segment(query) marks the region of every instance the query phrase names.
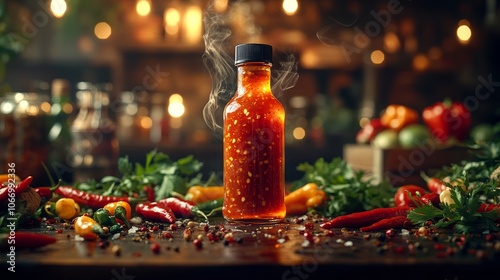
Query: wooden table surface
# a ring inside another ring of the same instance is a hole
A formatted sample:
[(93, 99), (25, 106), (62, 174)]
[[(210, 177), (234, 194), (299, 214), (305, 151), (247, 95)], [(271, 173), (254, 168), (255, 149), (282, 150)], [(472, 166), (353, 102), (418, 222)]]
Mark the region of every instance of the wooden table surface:
[[(479, 278), (488, 275), (500, 275), (500, 234), (488, 235), (466, 236), (465, 247), (456, 242), (461, 239), (451, 234), (436, 233), (431, 236), (416, 236), (413, 231), (404, 233), (398, 229), (394, 237), (385, 236), (385, 232), (368, 234), (354, 230), (336, 229), (329, 233), (320, 229), (318, 221), (302, 221), (292, 217), (279, 224), (269, 225), (242, 224), (230, 223), (218, 218), (210, 221), (209, 232), (215, 233), (232, 232), (234, 242), (208, 241), (203, 223), (195, 223), (192, 239), (200, 235), (204, 236), (202, 248), (196, 248), (192, 241), (186, 241), (183, 236), (185, 222), (174, 231), (167, 230), (168, 225), (157, 231), (129, 233), (110, 242), (105, 248), (97, 242), (81, 241), (75, 238), (74, 230), (57, 224), (48, 231), (46, 223), (31, 230), (44, 232), (57, 237), (58, 242), (36, 250), (17, 250), (15, 257), (15, 274), (8, 271), (7, 254), (3, 251), (0, 257), (1, 266), (0, 279), (18, 279), (22, 277), (30, 277), (58, 279), (146, 279), (151, 276), (160, 279), (228, 279), (232, 277), (236, 279), (443, 279), (464, 279)], [(314, 241), (307, 244), (303, 231), (313, 225)], [(156, 241), (161, 247), (159, 253), (154, 253), (149, 246)], [(173, 240), (162, 237), (164, 231), (172, 232)], [(113, 246), (120, 247), (120, 255), (114, 254)], [(414, 252), (409, 251), (411, 247), (415, 248)], [(454, 255), (448, 252), (453, 249)]]

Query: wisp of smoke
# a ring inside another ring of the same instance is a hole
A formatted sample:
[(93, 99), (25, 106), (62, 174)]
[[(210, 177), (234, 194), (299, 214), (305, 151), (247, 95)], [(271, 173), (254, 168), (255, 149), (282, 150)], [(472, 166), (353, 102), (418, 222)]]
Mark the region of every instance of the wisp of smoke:
[(285, 91), (294, 87), (300, 75), (297, 73), (298, 63), (295, 58), (294, 54), (288, 54), (285, 60), (280, 62), (280, 67), (273, 71), (272, 75), (273, 77), (272, 84), (271, 88), (274, 95), (280, 97), (283, 93)]
[[(212, 79), (212, 87), (208, 101), (204, 107), (203, 112), (203, 117), (207, 125), (213, 131), (215, 138), (222, 139), (223, 119), (223, 112), (225, 105), (231, 98), (234, 94), (236, 90), (237, 74), (234, 64), (234, 58), (227, 53), (225, 48), (228, 39), (231, 35), (230, 27), (225, 24), (225, 18), (223, 14), (218, 14), (212, 10), (212, 4), (205, 10), (203, 19), (205, 30), (203, 37), (205, 45), (205, 50), (203, 56), (203, 61)], [(272, 80), (272, 90), (276, 97), (280, 97), (283, 92), (295, 86), (299, 76), (297, 72), (298, 64), (293, 54), (288, 54), (284, 60), (279, 63), (280, 67), (273, 71)]]
[(209, 7), (204, 14), (204, 18), (205, 32), (203, 36), (205, 46), (205, 50), (203, 56), (203, 61), (211, 76), (212, 82), (212, 89), (209, 96), (209, 99), (203, 110), (203, 116), (206, 123), (213, 131), (215, 136), (220, 139), (222, 134), (222, 112), (225, 105), (232, 96), (236, 89), (235, 83), (236, 77), (236, 71), (233, 66), (233, 58), (229, 56), (225, 50), (225, 46), (226, 40), (231, 36), (231, 30), (226, 26), (224, 26), (224, 20), (223, 16), (214, 12)]

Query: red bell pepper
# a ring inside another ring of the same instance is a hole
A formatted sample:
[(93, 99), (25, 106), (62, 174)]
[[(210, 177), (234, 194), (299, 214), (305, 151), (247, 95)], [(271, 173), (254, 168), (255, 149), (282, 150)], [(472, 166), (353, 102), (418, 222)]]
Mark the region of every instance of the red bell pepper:
[(456, 101), (444, 100), (446, 101), (436, 103), (423, 109), (422, 117), (424, 122), (429, 128), (433, 136), (438, 140), (443, 143), (452, 138), (454, 138), (460, 141), (467, 139), (471, 126), (471, 115), (464, 103)]
[(360, 144), (367, 144), (371, 142), (375, 137), (377, 134), (383, 130), (387, 129), (387, 127), (382, 124), (380, 119), (376, 118), (374, 118), (369, 121), (369, 123), (359, 130), (356, 136), (356, 142)]

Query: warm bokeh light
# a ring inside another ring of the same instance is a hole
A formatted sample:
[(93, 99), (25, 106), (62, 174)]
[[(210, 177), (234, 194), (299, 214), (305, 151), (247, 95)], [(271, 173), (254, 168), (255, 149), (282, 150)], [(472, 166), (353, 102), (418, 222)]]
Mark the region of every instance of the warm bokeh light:
[(174, 118), (178, 118), (182, 116), (185, 112), (185, 108), (183, 104), (183, 99), (181, 95), (176, 93), (172, 94), (169, 98), (169, 102), (167, 110), (170, 116)]
[(165, 10), (164, 15), (165, 32), (170, 35), (175, 35), (179, 32), (180, 14), (179, 10), (175, 8), (169, 8)]
[(393, 32), (388, 32), (384, 37), (384, 48), (387, 53), (394, 53), (400, 50), (400, 42), (398, 36)]
[(298, 8), (298, 1), (296, 0), (283, 0), (283, 5), (282, 3), (283, 11), (288, 15), (293, 15), (297, 12)]
[(66, 12), (67, 8), (67, 4), (65, 0), (52, 0), (50, 4), (50, 9), (52, 13), (55, 18), (62, 18)]
[(298, 140), (301, 140), (305, 138), (306, 132), (304, 128), (300, 127), (295, 127), (297, 128), (294, 128), (292, 133), (294, 138)]
[(385, 56), (383, 52), (379, 50), (376, 50), (372, 52), (370, 56), (371, 61), (375, 64), (380, 64), (384, 62)]
[(460, 25), (457, 29), (456, 34), (461, 44), (466, 44), (469, 42), (472, 35), (472, 32), (469, 26), (464, 24), (465, 25)]
[(140, 121), (140, 123), (141, 127), (145, 129), (149, 129), (151, 128), (153, 123), (151, 118), (147, 116), (143, 116)]
[(73, 111), (73, 105), (69, 103), (65, 103), (63, 106), (62, 110), (67, 114), (71, 114)]
[(196, 44), (201, 42), (203, 29), (202, 18), (202, 11), (200, 7), (195, 5), (193, 5), (186, 8), (183, 19), (183, 36), (186, 43), (192, 44)]
[(141, 16), (148, 16), (151, 10), (151, 4), (149, 0), (138, 0), (136, 4), (136, 9), (137, 13)]
[(180, 94), (176, 93), (172, 94), (169, 98), (169, 103), (173, 103), (178, 102), (182, 103), (183, 102), (183, 98)]
[(420, 55), (416, 55), (413, 60), (413, 66), (416, 70), (423, 71), (427, 69), (430, 65), (429, 59), (423, 54), (418, 54)]
[(94, 32), (96, 37), (102, 40), (109, 38), (112, 32), (111, 26), (108, 23), (104, 22), (100, 22), (95, 25)]
[(228, 6), (228, 0), (215, 0), (214, 3), (214, 8), (216, 12), (221, 13), (225, 12), (227, 10)]
[(48, 102), (42, 102), (40, 107), (43, 112), (48, 113), (51, 111), (51, 107), (52, 107), (50, 103)]

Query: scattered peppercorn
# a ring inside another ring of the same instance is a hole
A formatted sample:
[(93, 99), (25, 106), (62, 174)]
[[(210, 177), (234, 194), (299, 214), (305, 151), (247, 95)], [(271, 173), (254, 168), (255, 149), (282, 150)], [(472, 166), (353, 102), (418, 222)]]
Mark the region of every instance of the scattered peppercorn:
[(155, 243), (151, 243), (150, 248), (153, 252), (153, 253), (158, 254), (160, 253), (160, 249), (161, 249), (160, 245), (158, 243), (154, 242)]

